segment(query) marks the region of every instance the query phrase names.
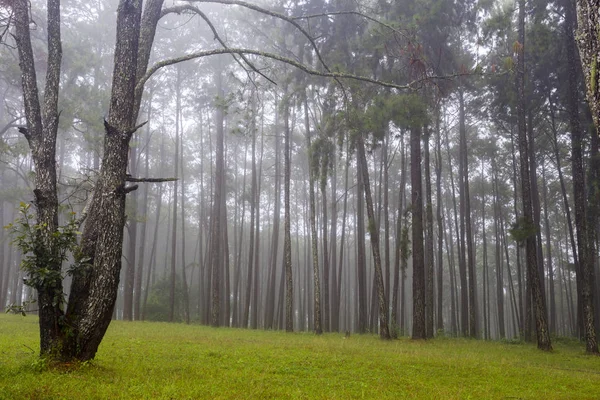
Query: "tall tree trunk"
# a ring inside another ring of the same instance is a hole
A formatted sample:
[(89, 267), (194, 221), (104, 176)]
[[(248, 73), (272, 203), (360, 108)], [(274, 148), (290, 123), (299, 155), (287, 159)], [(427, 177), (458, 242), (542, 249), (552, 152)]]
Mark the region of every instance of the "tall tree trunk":
[[(318, 240), (316, 224), (315, 184), (316, 172), (309, 158), (309, 199), (310, 215), (311, 241), (313, 272), (314, 302), (314, 330), (316, 334), (322, 334), (323, 330), (322, 325), (320, 289), (319, 268), (318, 245)], [(304, 100), (304, 116), (306, 133), (307, 149), (311, 149), (311, 135), (308, 111), (308, 102), (306, 94)]]
[[(265, 313), (265, 329), (271, 329), (275, 328), (274, 316), (276, 285), (276, 276), (279, 245), (279, 239), (281, 196), (281, 168), (280, 148), (279, 121), (279, 107), (288, 107), (287, 103), (289, 99), (287, 94), (284, 94), (283, 104), (279, 105), (276, 102), (275, 120), (277, 125), (275, 139), (275, 162), (274, 166), (275, 170), (274, 181), (274, 209), (273, 226), (269, 267), (269, 272), (267, 288), (267, 297)], [(284, 132), (284, 136), (288, 133)]]
[[(337, 292), (338, 296), (337, 301), (337, 312), (339, 313), (341, 306), (342, 275), (342, 269), (344, 262), (344, 252), (346, 236), (347, 209), (348, 203), (350, 161), (351, 160), (348, 140), (346, 146), (346, 160), (344, 172), (344, 197), (342, 219), (342, 223), (340, 243), (339, 264), (337, 276), (338, 276), (338, 281)], [(346, 310), (346, 314), (348, 314), (348, 310)]]
[(524, 60), (525, 38), (525, 0), (519, 0), (519, 39), (520, 47), (518, 53), (517, 71), (516, 72), (517, 94), (518, 143), (520, 162), (520, 171), (523, 207), (523, 219), (520, 224), (526, 236), (526, 251), (528, 278), (532, 296), (538, 348), (548, 351), (552, 349), (546, 317), (546, 305), (542, 290), (538, 268), (536, 237), (534, 229), (531, 187), (529, 165), (529, 146), (525, 121), (525, 64)]
[(497, 309), (498, 331), (501, 340), (506, 337), (504, 306), (504, 286), (503, 267), (501, 259), (500, 224), (501, 205), (499, 200), (498, 177), (498, 170), (496, 158), (496, 154), (493, 154), (491, 161), (492, 165), (493, 181), (494, 211), (494, 222), (495, 244), (495, 261), (496, 283), (496, 301)]
[[(461, 200), (460, 224), (457, 210), (454, 177), (452, 170), (452, 159), (449, 146), (449, 139), (446, 132), (446, 149), (448, 156), (448, 164), (450, 179), (450, 186), (452, 190), (452, 196), (453, 212), (458, 254), (458, 261), (460, 285), (460, 326), (458, 329), (464, 337), (468, 336), (468, 291), (466, 262), (464, 249), (466, 248), (464, 241), (463, 216), (462, 206), (463, 202)], [(462, 187), (462, 158), (459, 154), (459, 186)]]
[(369, 231), (371, 240), (371, 244), (374, 260), (375, 278), (377, 294), (379, 306), (379, 330), (380, 338), (385, 339), (390, 339), (388, 320), (388, 303), (385, 296), (385, 292), (379, 242), (379, 228), (376, 223), (375, 219), (373, 203), (369, 181), (368, 171), (363, 138), (359, 133), (356, 140), (357, 153), (359, 160), (360, 172), (363, 178), (365, 191), (365, 195), (369, 225)]
[[(173, 184), (173, 201), (171, 244), (170, 280), (170, 295), (169, 322), (175, 321), (176, 306), (177, 300), (176, 289), (177, 275), (176, 271), (177, 249), (177, 222), (178, 200), (178, 179)], [(181, 103), (181, 76), (180, 69), (177, 67), (176, 89), (176, 105), (175, 128), (175, 145), (174, 168), (174, 176), (179, 177), (180, 124), (179, 120)]]
[[(574, 73), (575, 65), (570, 63), (569, 59), (576, 62), (577, 56), (575, 50), (575, 38), (577, 38), (577, 43), (587, 91), (587, 98), (591, 111), (593, 119), (597, 132), (600, 126), (600, 92), (598, 84), (600, 83), (600, 72), (598, 66), (600, 50), (600, 19), (598, 15), (598, 11), (600, 4), (598, 0), (565, 0), (565, 24), (568, 41), (567, 48), (567, 60), (569, 64), (569, 78), (576, 77)], [(575, 21), (574, 3), (577, 5), (577, 21)], [(573, 34), (577, 25), (577, 36)]]
[(42, 227), (36, 239), (41, 245), (33, 254), (36, 259), (34, 270), (27, 273), (32, 276), (42, 269), (49, 272), (43, 280), (38, 276), (39, 283), (33, 283), (38, 295), (40, 338), (40, 353), (44, 355), (59, 352), (64, 333), (62, 328), (64, 315), (62, 304), (63, 289), (61, 273), (60, 248), (55, 237), (58, 230), (58, 212), (56, 155), (56, 143), (59, 115), (57, 108), (62, 55), (60, 24), (60, 0), (48, 0), (47, 18), (48, 22), (48, 63), (44, 96), (44, 108), (40, 106), (38, 87), (29, 27), (30, 22), (29, 3), (24, 0), (19, 0), (12, 3), (14, 15), (15, 35), (21, 72), (24, 106), (27, 126), (18, 129), (28, 141), (35, 167), (34, 205), (37, 211), (37, 224)]
[(334, 333), (339, 331), (340, 309), (340, 296), (338, 288), (338, 282), (340, 279), (336, 272), (337, 264), (337, 223), (338, 216), (337, 197), (337, 163), (335, 150), (332, 155), (331, 168), (332, 168), (331, 191), (331, 218), (330, 241), (330, 254), (331, 260), (330, 264), (331, 268), (331, 329)]
[(391, 327), (393, 335), (397, 337), (397, 333), (404, 334), (402, 330), (398, 331), (402, 320), (398, 312), (398, 301), (400, 274), (405, 274), (405, 270), (401, 270), (401, 257), (408, 258), (408, 243), (405, 243), (403, 234), (406, 230), (406, 240), (408, 240), (408, 230), (405, 223), (403, 228), (402, 220), (405, 218), (403, 209), (404, 205), (406, 178), (406, 160), (404, 140), (404, 136), (400, 137), (401, 142), (400, 146), (401, 158), (400, 165), (401, 165), (400, 188), (398, 198), (396, 230), (396, 239), (394, 259), (394, 273), (392, 295)]
[[(181, 167), (180, 166), (181, 178), (181, 255), (181, 261), (183, 308), (185, 323), (190, 324), (190, 311), (189, 290), (186, 269), (186, 238), (185, 225), (186, 221), (185, 206), (185, 169), (183, 140), (179, 139), (180, 149), (179, 151)], [(181, 122), (179, 122), (180, 136), (182, 133)], [(181, 114), (181, 104), (179, 104), (178, 111)], [(180, 121), (181, 115), (179, 115), (176, 120)], [(180, 69), (177, 67), (178, 75), (180, 74)]]
[[(577, 87), (579, 72), (575, 47), (575, 30), (576, 26), (573, 3), (566, 0), (565, 5), (565, 28), (567, 44), (567, 66), (569, 73), (569, 85), (568, 108), (572, 134), (572, 163), (575, 213), (575, 222), (577, 234), (578, 252), (580, 264), (577, 270), (578, 291), (581, 295), (578, 318), (579, 326), (583, 325), (583, 331), (586, 341), (586, 350), (590, 353), (599, 353), (594, 326), (593, 295), (594, 252), (593, 251), (594, 243), (587, 240), (595, 235), (587, 231), (595, 228), (588, 226), (586, 213), (582, 142), (583, 134), (580, 124), (578, 110), (579, 101)], [(598, 3), (594, 0), (581, 0), (577, 2), (578, 8), (578, 43), (588, 100), (597, 134), (600, 123), (600, 92), (598, 88), (598, 55), (600, 47), (600, 31), (598, 13)]]
[(322, 233), (322, 249), (323, 271), (323, 302), (321, 307), (323, 314), (323, 329), (326, 333), (330, 331), (330, 281), (329, 254), (328, 250), (327, 213), (328, 204), (327, 203), (327, 180), (328, 164), (329, 160), (324, 160), (330, 155), (326, 154), (321, 154), (322, 160), (321, 159), (322, 168), (319, 185), (322, 199), (321, 203), (322, 213), (322, 219), (321, 223)]
[[(261, 187), (264, 152), (264, 135), (261, 128), (261, 145), (257, 178), (256, 197), (255, 201), (256, 207), (255, 241), (254, 262), (253, 276), (254, 288), (252, 295), (252, 309), (257, 311), (252, 314), (251, 325), (252, 329), (257, 329), (259, 326), (259, 299), (262, 295), (261, 294), (260, 265), (260, 217), (261, 213), (260, 204), (260, 193)], [(264, 121), (264, 107), (261, 112), (261, 120)]]
[[(578, 269), (579, 262), (571, 214), (571, 210), (568, 199), (565, 181), (562, 170), (560, 151), (559, 152), (558, 136), (555, 119), (555, 114), (553, 104), (550, 100), (549, 102), (550, 108), (549, 106), (552, 130), (553, 133), (552, 142), (554, 153), (554, 162), (555, 162), (561, 188), (561, 192), (563, 200), (563, 206), (565, 211), (570, 242), (574, 264)], [(573, 122), (577, 125), (580, 123), (578, 118)], [(576, 91), (574, 95), (577, 95)]]
[(549, 329), (551, 334), (556, 334), (557, 325), (556, 322), (556, 312), (555, 289), (554, 275), (552, 253), (552, 239), (550, 230), (550, 226), (548, 206), (548, 193), (546, 169), (545, 166), (545, 160), (542, 165), (543, 189), (544, 215), (544, 221), (546, 245), (549, 289), (549, 312), (550, 320)]
[(438, 231), (437, 254), (437, 314), (436, 312), (437, 320), (436, 324), (437, 330), (444, 330), (443, 313), (443, 247), (444, 225), (442, 206), (442, 159), (440, 121), (440, 107), (438, 106), (435, 113), (436, 117), (435, 128), (436, 141), (435, 152), (436, 193), (436, 218)]
[[(390, 226), (389, 222), (390, 218), (389, 205), (389, 164), (388, 159), (389, 145), (390, 135), (387, 131), (384, 140), (384, 144), (382, 149), (383, 155), (382, 159), (383, 167), (383, 189), (384, 233), (384, 254), (385, 276), (385, 298), (387, 299), (386, 312), (389, 316), (390, 287), (391, 272), (390, 251)], [(391, 325), (391, 330), (395, 329), (393, 325)]]
[(599, 294), (594, 292), (596, 285), (596, 276), (595, 271), (597, 264), (597, 243), (598, 239), (597, 235), (599, 211), (600, 193), (599, 184), (600, 186), (599, 172), (600, 168), (599, 151), (599, 140), (598, 136), (593, 134), (591, 141), (591, 151), (588, 169), (588, 205), (586, 218), (587, 228), (587, 258), (583, 270), (583, 279), (584, 321), (586, 337), (586, 351), (591, 354), (599, 354), (597, 339), (595, 318), (597, 318), (594, 308), (597, 304), (594, 301), (594, 296)]
[[(216, 172), (212, 214), (211, 219), (211, 258), (210, 268), (212, 268), (211, 309), (211, 325), (217, 327), (221, 325), (221, 299), (224, 294), (221, 289), (224, 269), (223, 266), (223, 230), (221, 212), (225, 169), (224, 160), (224, 104), (217, 104), (215, 113), (216, 127), (216, 157), (215, 168)], [(218, 101), (222, 103), (224, 100), (224, 92), (222, 86), (222, 74), (219, 70), (217, 74), (217, 83)]]
[(413, 339), (426, 339), (425, 310), (425, 275), (423, 233), (423, 209), (421, 173), (421, 148), (420, 144), (421, 136), (421, 132), (419, 127), (413, 127), (411, 130), (411, 188), (412, 194), (411, 198), (412, 202), (412, 245), (413, 269)]
[[(144, 221), (141, 227), (140, 235), (141, 239), (139, 243), (138, 254), (138, 265), (136, 271), (134, 293), (134, 318), (137, 320), (141, 320), (141, 310), (142, 290), (143, 288), (142, 283), (143, 277), (146, 246), (146, 235), (148, 223), (148, 208), (149, 186), (147, 183), (144, 187), (141, 215)], [(146, 143), (146, 149), (144, 163), (144, 176), (149, 177), (150, 139), (150, 122), (152, 115), (152, 89), (149, 94), (147, 116), (146, 135), (148, 139)], [(147, 284), (144, 290), (148, 291), (149, 289)]]
[[(150, 255), (148, 275), (146, 281), (146, 290), (144, 294), (141, 319), (144, 320), (145, 316), (148, 298), (151, 288), (155, 281), (154, 277), (156, 269), (157, 259), (158, 235), (160, 224), (162, 205), (163, 189), (163, 185), (160, 185), (156, 197), (156, 202), (157, 206), (155, 218), (155, 223), (152, 243), (152, 247)], [(161, 139), (160, 152), (160, 168), (162, 169), (164, 165), (165, 151), (165, 139), (163, 134)]]
[[(477, 317), (477, 310), (475, 260), (471, 216), (470, 201), (469, 178), (467, 137), (465, 118), (466, 120), (464, 98), (464, 93), (462, 89), (459, 92), (459, 120), (461, 172), (460, 174), (461, 192), (461, 226), (465, 227), (461, 234), (461, 240), (464, 246), (463, 235), (466, 235), (466, 248), (463, 248), (463, 262), (466, 262), (468, 277), (468, 336), (475, 338), (478, 336)], [(463, 323), (466, 318), (463, 317)]]
[(289, 125), (289, 107), (286, 101), (284, 112), (285, 133), (284, 158), (284, 250), (284, 268), (286, 293), (285, 304), (285, 326), (287, 332), (293, 332), (294, 320), (293, 315), (293, 302), (294, 298), (293, 289), (291, 237), (290, 187), (291, 173), (291, 131)]
[[(137, 190), (130, 194), (129, 199), (131, 214), (127, 216), (129, 221), (127, 228), (128, 236), (127, 267), (125, 273), (125, 280), (123, 290), (123, 319), (130, 321), (134, 319), (133, 306), (134, 291), (135, 281), (136, 255), (138, 220), (137, 210), (138, 208), (138, 199)], [(138, 167), (137, 146), (135, 145), (130, 147), (129, 162), (129, 173), (134, 177), (138, 177)]]
[(489, 302), (489, 270), (487, 250), (486, 223), (486, 200), (485, 189), (484, 160), (482, 156), (481, 163), (481, 187), (482, 203), (481, 207), (482, 219), (481, 229), (482, 229), (483, 265), (483, 302), (482, 300), (483, 308), (484, 324), (483, 335), (484, 339), (487, 340), (490, 338), (489, 309), (490, 311)]
[(241, 190), (241, 194), (236, 196), (238, 199), (238, 210), (240, 207), (239, 202), (241, 202), (240, 220), (241, 219), (239, 230), (238, 249), (236, 262), (234, 282), (233, 301), (234, 306), (232, 315), (233, 327), (248, 327), (241, 325), (241, 299), (242, 261), (244, 230), (244, 226), (246, 206), (245, 193), (246, 189), (247, 167), (247, 156), (248, 148), (247, 141), (244, 141), (244, 157), (243, 176)]
[[(251, 298), (252, 288), (253, 268), (255, 245), (255, 217), (257, 202), (257, 180), (256, 157), (256, 137), (257, 133), (256, 129), (255, 114), (256, 113), (255, 106), (255, 96), (253, 92), (251, 102), (251, 120), (250, 127), (252, 138), (252, 161), (251, 184), (250, 209), (249, 242), (249, 248), (247, 274), (246, 284), (244, 316), (243, 315), (242, 327), (247, 328), (250, 320)], [(253, 309), (252, 312), (256, 313), (257, 309)], [(257, 264), (254, 268), (258, 268)]]
[[(521, 264), (522, 259), (521, 254), (521, 246), (516, 246), (516, 259), (518, 291), (519, 304), (518, 308), (519, 312), (519, 334), (523, 336), (527, 336), (525, 331), (526, 323), (525, 325), (526, 314), (523, 299), (523, 274)], [(513, 195), (513, 200), (515, 221), (519, 221), (521, 217), (520, 216), (518, 204), (518, 186), (519, 178), (517, 170), (516, 151), (514, 143), (514, 135), (511, 130), (511, 151), (513, 175), (513, 182), (514, 186)], [(507, 265), (509, 261), (508, 254), (507, 256)]]
[(425, 305), (426, 319), (426, 334), (427, 338), (433, 338), (434, 334), (434, 265), (435, 261), (434, 256), (434, 246), (433, 242), (434, 238), (433, 229), (433, 211), (432, 196), (431, 179), (430, 156), (430, 149), (429, 142), (430, 136), (429, 127), (426, 126), (423, 137), (423, 142), (424, 146), (423, 150), (425, 173), (425, 184), (426, 200), (425, 207), (426, 229), (425, 253), (426, 267), (425, 273), (426, 279)]

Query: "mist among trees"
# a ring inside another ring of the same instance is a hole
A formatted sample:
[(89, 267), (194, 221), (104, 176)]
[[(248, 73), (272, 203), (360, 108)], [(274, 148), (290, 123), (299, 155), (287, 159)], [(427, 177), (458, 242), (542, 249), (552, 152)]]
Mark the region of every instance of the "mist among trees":
[(408, 336), (418, 340), (442, 336), (535, 341), (540, 349), (550, 350), (552, 337), (571, 336), (585, 341), (588, 353), (598, 353), (596, 334), (600, 324), (598, 242), (599, 209), (598, 120), (598, 25), (582, 23), (598, 16), (591, 1), (552, 1), (324, 0), (247, 2), (234, 0), (164, 2), (160, 0), (50, 1), (0, 1), (0, 183), (0, 242), (0, 305), (12, 310), (39, 314), (41, 353), (79, 360), (93, 359), (111, 319), (164, 321), (269, 330), (374, 333), (385, 339)]

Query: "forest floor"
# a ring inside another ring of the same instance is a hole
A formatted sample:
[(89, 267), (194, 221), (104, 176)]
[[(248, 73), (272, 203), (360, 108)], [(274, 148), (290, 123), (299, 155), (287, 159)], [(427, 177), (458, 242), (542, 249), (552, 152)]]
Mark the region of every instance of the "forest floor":
[(600, 399), (600, 357), (585, 356), (581, 343), (565, 340), (555, 340), (553, 353), (543, 353), (531, 344), (440, 338), (428, 341), (413, 341), (407, 338), (382, 342), (376, 336), (352, 334), (348, 339), (342, 334), (315, 335), (308, 333), (295, 333), (203, 327), (196, 325), (117, 321), (112, 323), (94, 361), (75, 366), (49, 367), (37, 357), (38, 339), (37, 318), (32, 316), (0, 315), (0, 399), (289, 399), (409, 398), (428, 399)]

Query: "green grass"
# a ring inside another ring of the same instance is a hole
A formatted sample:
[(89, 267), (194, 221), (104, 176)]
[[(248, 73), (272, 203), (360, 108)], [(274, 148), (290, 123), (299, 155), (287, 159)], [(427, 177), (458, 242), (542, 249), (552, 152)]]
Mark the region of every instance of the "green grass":
[(353, 335), (347, 339), (339, 334), (326, 334), (320, 337), (305, 333), (270, 332), (146, 322), (113, 322), (94, 361), (74, 368), (45, 368), (36, 355), (38, 344), (37, 319), (31, 316), (0, 315), (0, 399), (266, 399), (270, 398), (329, 399), (365, 398), (472, 399), (514, 398), (525, 399), (600, 399), (600, 357), (585, 356), (583, 345), (566, 342), (556, 344), (553, 353), (543, 353), (531, 345), (456, 339), (438, 339), (425, 342), (403, 339), (386, 342), (370, 335)]

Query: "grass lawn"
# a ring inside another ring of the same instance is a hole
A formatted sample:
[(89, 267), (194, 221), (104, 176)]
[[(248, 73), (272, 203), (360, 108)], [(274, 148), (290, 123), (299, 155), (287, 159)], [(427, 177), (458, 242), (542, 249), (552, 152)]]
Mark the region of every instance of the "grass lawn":
[(0, 399), (270, 399), (416, 398), (421, 399), (600, 399), (600, 357), (585, 356), (583, 345), (576, 343), (555, 343), (553, 353), (543, 353), (531, 345), (444, 338), (425, 342), (402, 339), (385, 342), (372, 335), (353, 335), (347, 339), (340, 334), (328, 334), (318, 337), (312, 334), (213, 328), (194, 325), (113, 321), (94, 361), (74, 368), (45, 368), (36, 355), (39, 346), (37, 318), (32, 316), (0, 315)]

